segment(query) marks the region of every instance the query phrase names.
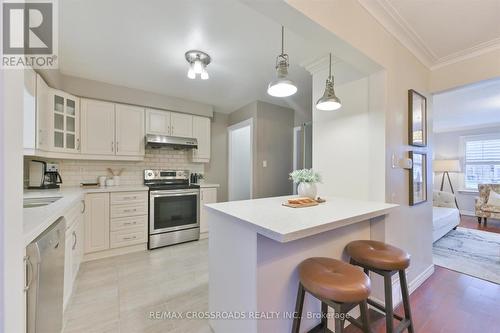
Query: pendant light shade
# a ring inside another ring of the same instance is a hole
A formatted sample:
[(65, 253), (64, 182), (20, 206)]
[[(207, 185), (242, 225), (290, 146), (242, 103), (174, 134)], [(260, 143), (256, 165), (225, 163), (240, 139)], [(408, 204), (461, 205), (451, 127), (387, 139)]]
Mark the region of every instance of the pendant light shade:
[(281, 54), (277, 56), (276, 61), (276, 66), (277, 78), (270, 83), (269, 83), (267, 91), (268, 94), (275, 97), (287, 97), (292, 95), (297, 92), (297, 88), (294, 82), (288, 78), (288, 74), (289, 60), (288, 55), (284, 53), (284, 28), (282, 25), (282, 43)]
[(332, 75), (332, 57), (330, 52), (329, 59), (329, 75), (326, 81), (325, 91), (322, 97), (317, 101), (316, 106), (317, 110), (328, 111), (333, 111), (338, 109), (342, 106), (339, 98), (335, 95), (334, 86), (334, 79)]

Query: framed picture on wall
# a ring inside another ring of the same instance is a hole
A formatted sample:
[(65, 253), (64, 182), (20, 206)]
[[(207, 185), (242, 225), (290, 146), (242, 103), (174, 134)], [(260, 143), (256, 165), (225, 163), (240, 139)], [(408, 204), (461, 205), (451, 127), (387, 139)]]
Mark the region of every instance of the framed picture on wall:
[(408, 108), (409, 112), (408, 116), (409, 122), (409, 126), (408, 130), (409, 136), (409, 145), (424, 147), (427, 145), (427, 106), (426, 97), (413, 90), (408, 90)]
[(409, 205), (411, 206), (419, 204), (427, 201), (427, 167), (426, 154), (418, 152), (413, 152), (409, 151), (409, 157), (412, 161), (412, 168), (410, 169), (409, 184)]

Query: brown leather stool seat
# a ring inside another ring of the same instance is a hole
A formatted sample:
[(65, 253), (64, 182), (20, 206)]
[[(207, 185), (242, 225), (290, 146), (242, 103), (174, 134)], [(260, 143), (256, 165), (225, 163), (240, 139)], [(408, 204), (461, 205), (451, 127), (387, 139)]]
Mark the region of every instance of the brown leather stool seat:
[(344, 303), (357, 303), (367, 299), (370, 293), (370, 281), (367, 275), (362, 272), (361, 270), (354, 266), (344, 262), (330, 258), (320, 257), (312, 257), (301, 262), (298, 268), (300, 281), (307, 290), (318, 297)]
[(348, 255), (357, 262), (377, 269), (391, 271), (397, 271), (406, 269), (410, 264), (410, 255), (403, 250), (388, 244), (382, 242), (370, 240), (357, 240), (349, 243), (346, 248)]
[[(410, 255), (405, 251), (394, 246), (382, 242), (370, 240), (357, 240), (349, 243), (346, 247), (346, 252), (351, 258), (350, 263), (362, 267), (367, 276), (371, 272), (382, 276), (384, 280), (384, 300), (385, 304), (380, 304), (372, 299), (368, 299), (367, 303), (386, 313), (386, 333), (400, 333), (406, 330), (410, 333), (414, 333), (414, 328), (411, 313), (408, 288), (405, 270), (410, 264)], [(393, 306), (392, 275), (399, 274), (399, 281), (403, 303), (404, 317), (394, 313)], [(394, 318), (400, 322), (394, 327)]]

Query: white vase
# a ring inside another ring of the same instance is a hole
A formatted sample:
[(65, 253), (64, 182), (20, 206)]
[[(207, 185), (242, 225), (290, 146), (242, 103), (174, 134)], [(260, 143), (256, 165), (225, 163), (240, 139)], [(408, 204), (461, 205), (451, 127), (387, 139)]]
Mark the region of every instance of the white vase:
[(298, 184), (297, 191), (299, 196), (304, 197), (308, 197), (314, 199), (316, 198), (317, 192), (317, 188), (315, 183), (312, 183), (302, 182)]

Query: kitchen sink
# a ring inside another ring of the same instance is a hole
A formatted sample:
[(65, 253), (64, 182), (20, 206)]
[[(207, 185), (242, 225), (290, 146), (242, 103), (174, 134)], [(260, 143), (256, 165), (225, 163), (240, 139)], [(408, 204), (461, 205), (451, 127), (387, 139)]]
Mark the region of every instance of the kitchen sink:
[(51, 204), (62, 198), (63, 197), (58, 196), (56, 197), (52, 197), (32, 198), (24, 198), (23, 203), (23, 208), (32, 208), (44, 206)]

